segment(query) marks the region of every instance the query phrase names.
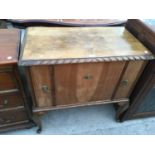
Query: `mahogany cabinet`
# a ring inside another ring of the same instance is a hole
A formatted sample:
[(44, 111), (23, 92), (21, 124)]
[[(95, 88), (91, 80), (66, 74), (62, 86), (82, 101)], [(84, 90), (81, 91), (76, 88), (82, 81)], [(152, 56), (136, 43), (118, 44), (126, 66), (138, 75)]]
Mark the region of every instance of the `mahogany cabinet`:
[(33, 123), (31, 123), (29, 113), (27, 108), (26, 107), (26, 102), (27, 102), (20, 77), (18, 67), (17, 68), (18, 57), (20, 38), (20, 31), (14, 29), (10, 30), (4, 29), (0, 29), (0, 132), (11, 130), (26, 128), (33, 126)]
[(31, 27), (27, 29), (21, 54), (20, 53), (19, 65), (23, 66), (25, 69), (29, 83), (28, 85), (30, 89), (33, 102), (33, 109), (34, 115), (51, 110), (62, 108), (99, 104), (107, 104), (112, 103), (119, 104), (120, 106), (128, 104), (130, 95), (135, 85), (148, 61), (155, 58), (154, 57), (151, 52), (130, 33), (122, 27), (113, 28), (111, 27), (95, 27), (91, 28), (85, 27), (72, 27), (68, 28), (60, 27), (51, 28), (39, 27)]
[[(155, 60), (151, 60), (147, 65), (139, 80), (136, 85), (134, 90), (132, 93), (130, 99), (131, 97), (130, 105), (128, 109), (120, 118), (122, 121), (125, 120), (137, 118), (152, 116), (155, 116)], [(154, 54), (155, 54), (155, 21), (153, 20), (145, 20), (133, 19), (129, 19), (126, 24), (126, 28), (140, 41)]]

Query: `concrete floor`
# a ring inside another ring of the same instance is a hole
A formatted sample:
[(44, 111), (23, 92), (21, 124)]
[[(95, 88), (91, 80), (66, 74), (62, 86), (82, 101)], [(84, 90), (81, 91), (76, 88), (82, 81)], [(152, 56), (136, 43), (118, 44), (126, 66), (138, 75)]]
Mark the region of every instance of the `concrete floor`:
[[(41, 134), (44, 135), (98, 135), (121, 135), (128, 134), (126, 135), (135, 134), (155, 134), (155, 117), (135, 120), (123, 122), (124, 123), (119, 123), (115, 121), (115, 110), (113, 106), (111, 105), (101, 105), (97, 106), (92, 106), (82, 107), (67, 109), (52, 111), (49, 112), (43, 116), (42, 117), (43, 130)], [(37, 134), (36, 131), (36, 127), (32, 128), (18, 131), (9, 132), (5, 133), (7, 135), (33, 135)]]

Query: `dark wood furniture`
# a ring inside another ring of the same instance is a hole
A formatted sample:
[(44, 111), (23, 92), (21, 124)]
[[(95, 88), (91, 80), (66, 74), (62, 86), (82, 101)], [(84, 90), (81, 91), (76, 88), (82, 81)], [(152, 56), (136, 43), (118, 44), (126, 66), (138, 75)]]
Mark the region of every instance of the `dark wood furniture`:
[[(151, 116), (155, 116), (155, 60), (151, 60), (147, 65), (138, 82), (131, 96), (129, 109), (119, 118), (123, 121), (124, 120)], [(151, 20), (143, 20), (135, 19), (131, 19), (127, 21), (126, 28), (137, 38), (154, 54), (155, 54), (155, 21)]]
[(0, 29), (0, 132), (4, 132), (5, 131), (19, 129), (28, 128), (33, 126), (33, 124), (29, 119), (30, 115), (29, 114), (28, 109), (26, 106), (26, 102), (27, 102), (21, 81), (20, 79), (19, 72), (17, 65), (20, 40), (20, 31), (14, 29), (10, 30), (4, 29)]
[(28, 28), (26, 34), (23, 48), (20, 57), (19, 64), (25, 67), (33, 101), (33, 111), (36, 116), (41, 113), (51, 110), (70, 107), (99, 104), (104, 104), (115, 103), (127, 107), (129, 101), (129, 97), (147, 62), (149, 60), (154, 58), (151, 52), (146, 48), (131, 34), (125, 29), (121, 27), (113, 28), (109, 27), (79, 28), (56, 28), (34, 27), (32, 28)]
[(23, 28), (33, 26), (60, 26), (58, 27), (63, 26), (63, 27), (66, 26), (72, 27), (75, 26), (81, 27), (88, 26), (120, 26), (125, 24), (126, 20), (110, 19), (8, 19), (4, 21), (11, 23), (14, 26)]

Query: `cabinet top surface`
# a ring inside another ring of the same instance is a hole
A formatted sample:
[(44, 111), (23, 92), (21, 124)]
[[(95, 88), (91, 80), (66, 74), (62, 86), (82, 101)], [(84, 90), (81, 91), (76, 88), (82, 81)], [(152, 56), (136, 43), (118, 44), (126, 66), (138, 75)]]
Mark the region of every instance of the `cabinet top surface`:
[(20, 42), (20, 31), (15, 29), (7, 30), (9, 29), (0, 29), (0, 65), (11, 64), (17, 63), (18, 59), (19, 46)]
[(25, 41), (20, 59), (23, 64), (34, 64), (41, 64), (44, 60), (44, 64), (46, 64), (45, 60), (50, 60), (46, 63), (53, 61), (53, 62), (57, 62), (53, 60), (65, 60), (61, 63), (70, 59), (74, 60), (79, 59), (87, 60), (90, 59), (97, 59), (116, 57), (120, 58), (128, 57), (133, 58), (137, 56), (146, 57), (144, 56), (152, 55), (150, 51), (145, 47), (130, 33), (123, 27), (55, 27), (51, 28), (43, 27), (31, 27), (27, 29), (25, 37)]

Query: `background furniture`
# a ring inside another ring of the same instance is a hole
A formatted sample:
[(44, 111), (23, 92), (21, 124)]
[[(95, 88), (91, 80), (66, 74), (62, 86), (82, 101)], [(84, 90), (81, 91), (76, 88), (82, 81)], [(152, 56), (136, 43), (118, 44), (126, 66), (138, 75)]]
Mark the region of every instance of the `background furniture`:
[(34, 125), (30, 120), (30, 114), (28, 110), (28, 106), (26, 106), (27, 100), (24, 92), (17, 65), (18, 60), (18, 56), (20, 40), (20, 31), (14, 29), (10, 30), (4, 29), (0, 29), (0, 132), (17, 129), (28, 128), (33, 126)]
[(3, 21), (5, 21), (12, 24), (14, 27), (23, 28), (29, 27), (32, 26), (60, 26), (58, 27), (63, 26), (63, 27), (66, 26), (76, 26), (80, 27), (89, 26), (120, 26), (125, 24), (126, 20), (112, 19), (7, 19)]
[(22, 52), (20, 56), (19, 65), (25, 66), (27, 73), (27, 77), (29, 81), (29, 85), (33, 101), (33, 111), (35, 115), (51, 110), (69, 107), (73, 107), (86, 105), (115, 103), (121, 105), (128, 105), (129, 97), (147, 62), (147, 60), (154, 59), (154, 58), (147, 48), (146, 48), (132, 35), (128, 31), (121, 27), (113, 28), (104, 28), (106, 27), (98, 28), (46, 28), (35, 27), (31, 28), (28, 28), (26, 34), (23, 47), (22, 48)]
[[(138, 82), (132, 94), (131, 95), (131, 100), (129, 108), (124, 114), (122, 118), (121, 116), (121, 120), (125, 120), (129, 119), (145, 117), (151, 116), (155, 116), (155, 60), (151, 60), (147, 65)], [(127, 21), (126, 28), (136, 37), (149, 49), (150, 49), (153, 54), (155, 54), (155, 24), (154, 20), (144, 20), (132, 19)]]

